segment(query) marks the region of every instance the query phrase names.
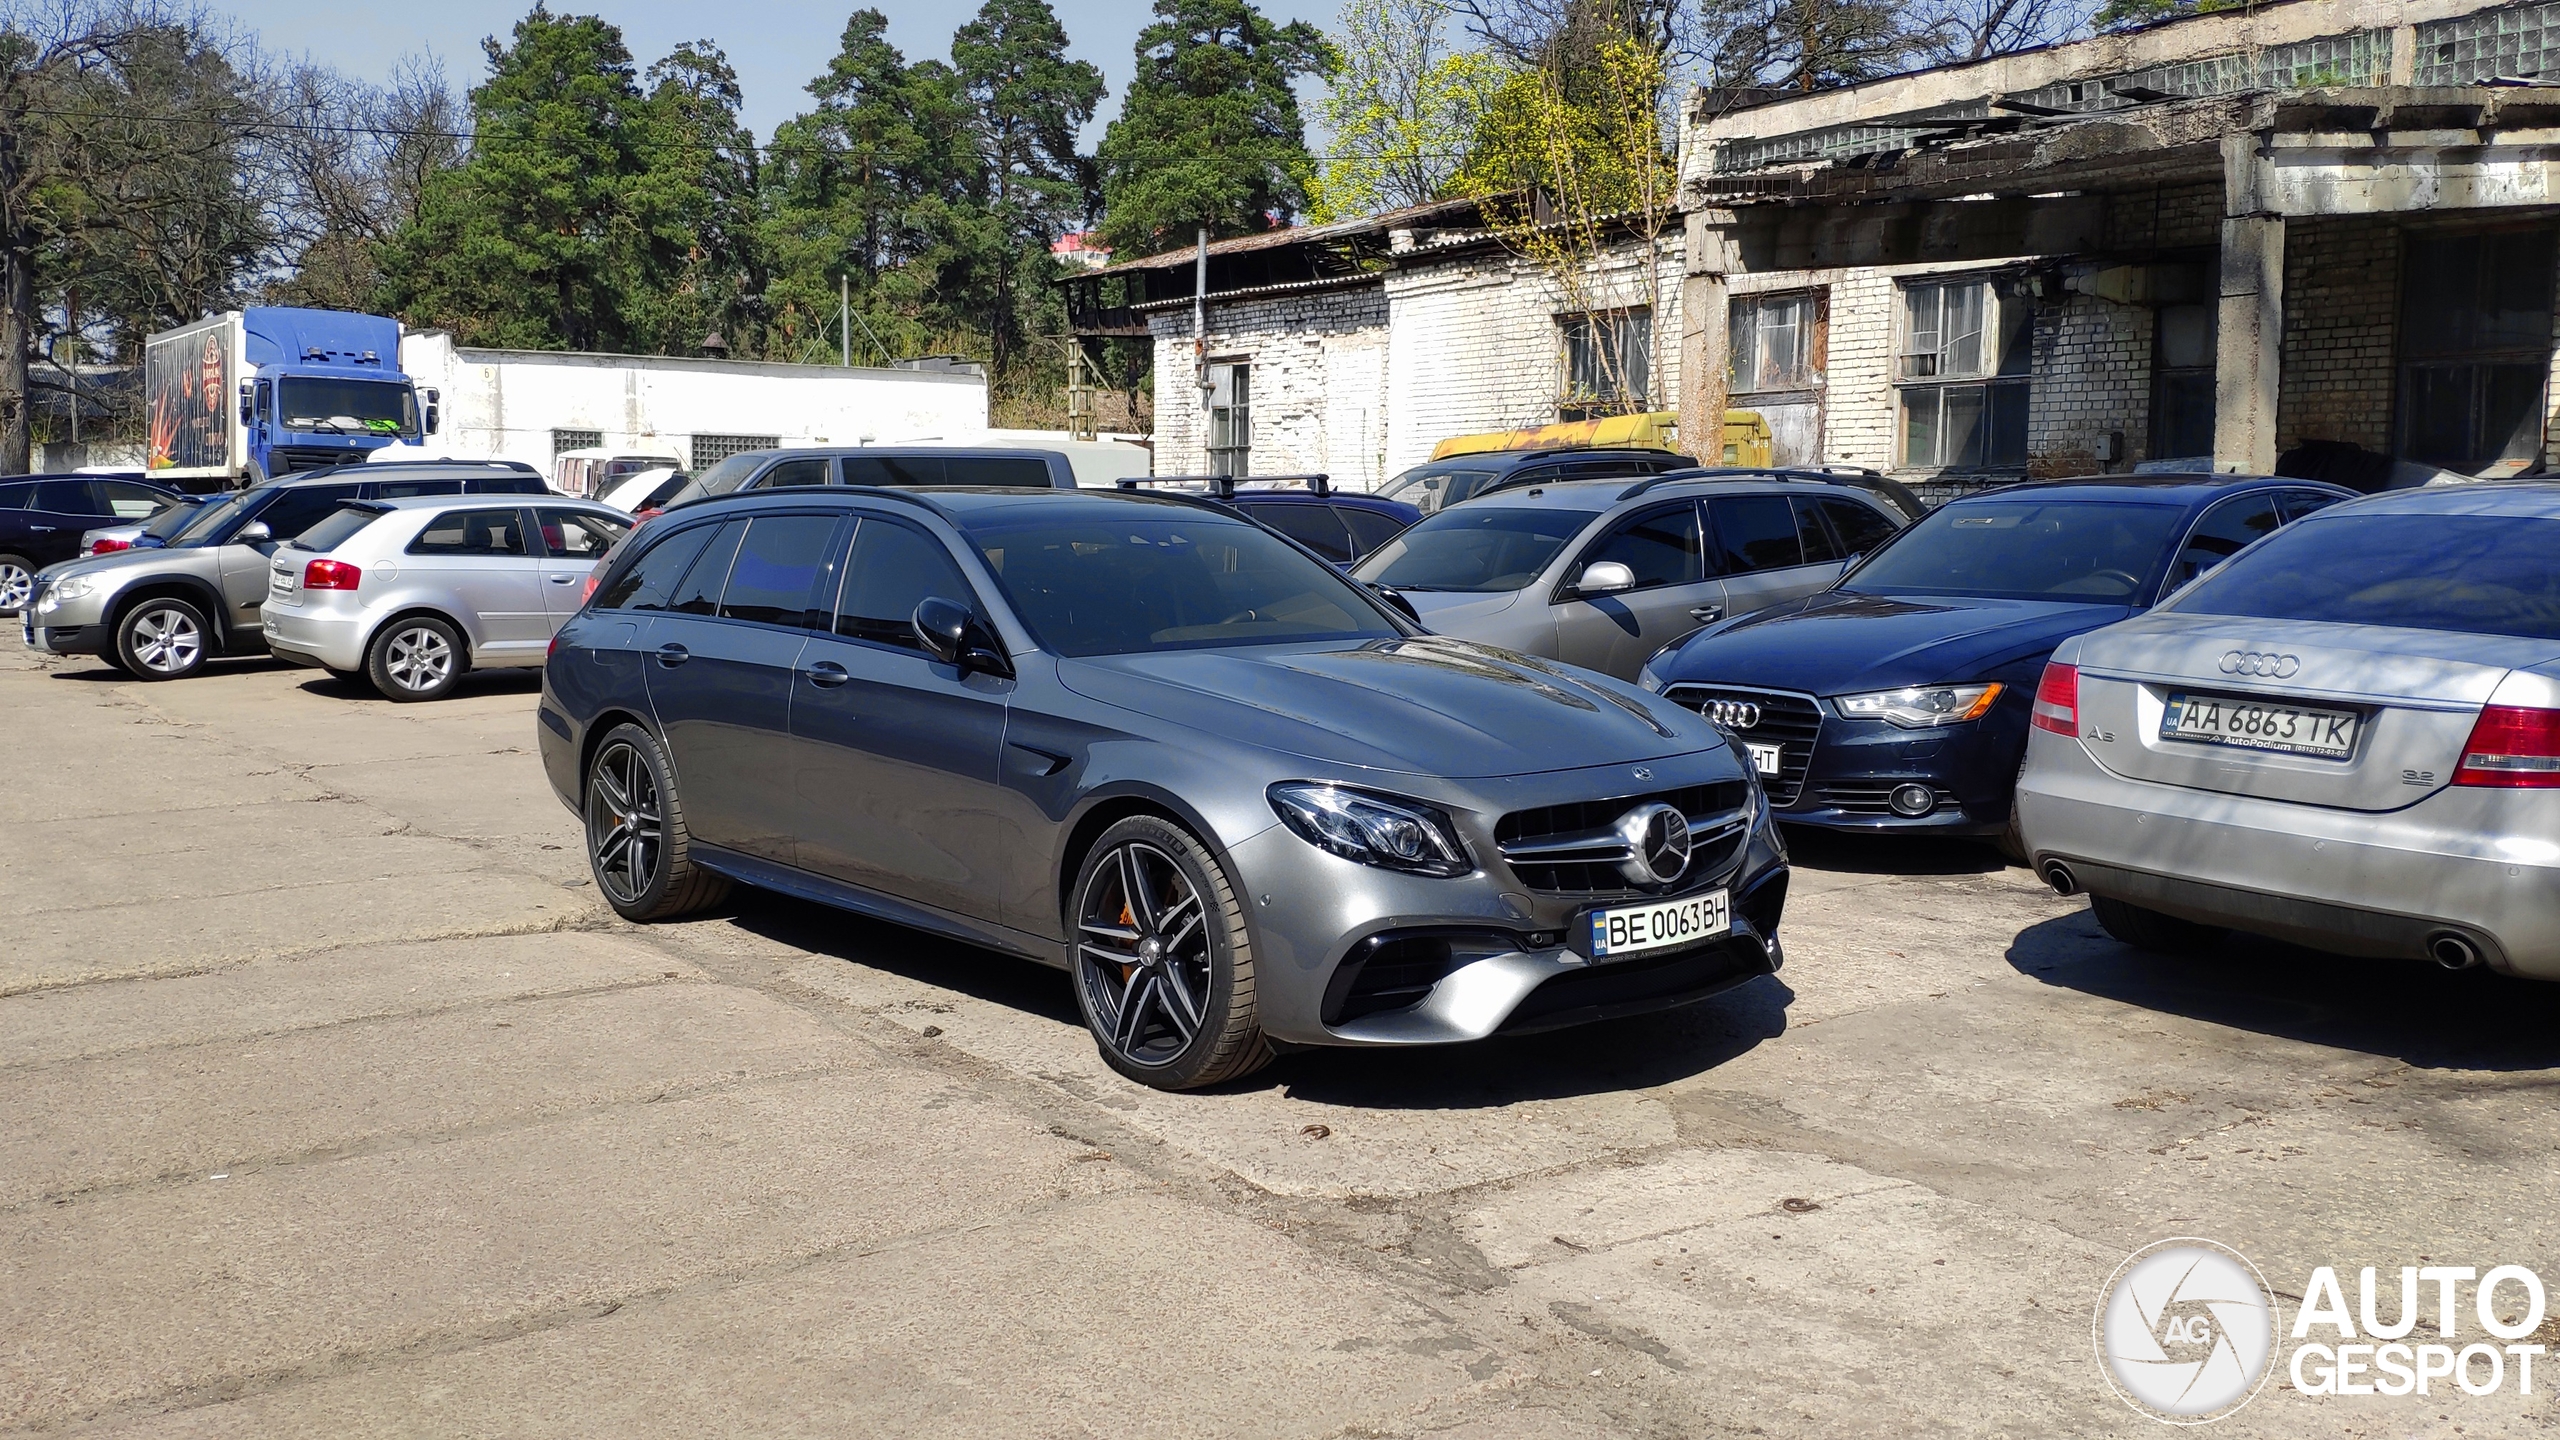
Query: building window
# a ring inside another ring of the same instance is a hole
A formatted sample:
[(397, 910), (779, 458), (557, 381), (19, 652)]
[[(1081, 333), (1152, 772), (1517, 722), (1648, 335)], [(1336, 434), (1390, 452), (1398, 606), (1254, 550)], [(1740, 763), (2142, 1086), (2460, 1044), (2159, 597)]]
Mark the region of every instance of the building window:
[(1565, 388), (1559, 403), (1559, 420), (1574, 421), (1650, 411), (1650, 366), (1652, 343), (1652, 318), (1647, 308), (1561, 317)]
[(1208, 454), (1210, 474), (1237, 476), (1249, 474), (1251, 441), (1250, 366), (1247, 361), (1213, 363), (1207, 367), (1210, 394)]
[(780, 443), (779, 437), (771, 435), (741, 435), (697, 434), (692, 437), (690, 451), (690, 468), (697, 473), (730, 456), (749, 451), (776, 448)]
[(1822, 385), (1825, 309), (1822, 295), (1807, 293), (1745, 298), (1732, 301), (1729, 319), (1732, 390), (1737, 393), (1812, 389)]
[(1971, 470), (2022, 466), (2026, 459), (2029, 304), (2009, 276), (1914, 284), (1903, 290), (1903, 319), (1896, 358), (1902, 427), (1901, 464), (1915, 468)]
[(2531, 462), (2543, 449), (2544, 388), (2552, 356), (2554, 237), (2549, 229), (2460, 234), (2409, 233), (2404, 251), (2400, 340), (2399, 451), (2404, 458), (2475, 474), (2505, 462)]
[(602, 444), (602, 432), (593, 430), (554, 429), (551, 433), (554, 458), (567, 451), (600, 448)]
[(2216, 404), (2216, 307), (2209, 303), (2164, 305), (2156, 313), (2150, 455), (2154, 459), (2197, 458), (2209, 460), (2213, 453)]

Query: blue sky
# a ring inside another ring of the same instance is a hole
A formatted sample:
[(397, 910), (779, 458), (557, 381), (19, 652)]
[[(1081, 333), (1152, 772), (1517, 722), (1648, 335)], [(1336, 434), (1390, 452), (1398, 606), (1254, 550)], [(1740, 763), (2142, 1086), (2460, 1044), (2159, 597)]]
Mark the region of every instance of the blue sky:
[[(769, 137), (775, 125), (806, 107), (805, 85), (835, 52), (846, 19), (862, 0), (769, 0), (732, 7), (662, 0), (609, 0), (601, 5), (552, 0), (559, 13), (597, 12), (620, 26), (642, 68), (683, 40), (707, 38), (723, 47), (742, 79), (746, 119), (760, 137)], [(233, 0), (225, 9), (274, 52), (300, 54), (356, 77), (380, 80), (403, 55), (428, 51), (441, 58), (457, 93), (478, 82), (486, 72), (479, 42), (490, 35), (505, 37), (532, 0), (448, 0), (394, 5), (375, 0)], [(1051, 0), (1070, 38), (1070, 54), (1100, 66), (1111, 88), (1087, 140), (1097, 140), (1130, 78), (1135, 37), (1150, 18), (1150, 0)], [(867, 0), (890, 16), (892, 39), (910, 60), (947, 56), (951, 33), (976, 12), (976, 0)], [(1277, 20), (1302, 19), (1330, 28), (1340, 0), (1262, 0), (1262, 8)]]

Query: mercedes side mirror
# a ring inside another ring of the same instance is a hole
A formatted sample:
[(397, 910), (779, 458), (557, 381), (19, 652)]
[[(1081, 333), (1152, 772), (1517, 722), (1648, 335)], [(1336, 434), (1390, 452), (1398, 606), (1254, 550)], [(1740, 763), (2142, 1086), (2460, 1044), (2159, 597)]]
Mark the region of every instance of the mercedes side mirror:
[(238, 388), (239, 418), (244, 426), (256, 424), (255, 397), (255, 383), (251, 381), (242, 381)]
[(1012, 674), (1010, 662), (996, 647), (994, 641), (967, 606), (941, 597), (929, 597), (918, 605), (912, 620), (913, 629), (927, 652), (938, 661), (955, 666), (963, 672), (980, 671), (1002, 675)]
[(1587, 566), (1576, 583), (1576, 593), (1583, 598), (1626, 591), (1634, 587), (1636, 579), (1631, 567), (1621, 562), (1601, 561)]
[(1418, 626), (1422, 625), (1422, 619), (1410, 599), (1392, 587), (1376, 584), (1368, 584), (1366, 588), (1379, 600)]
[(423, 430), (425, 434), (432, 435), (438, 433), (440, 426), (440, 389), (429, 387), (421, 391), (423, 403)]
[(241, 528), (234, 537), (234, 543), (252, 545), (267, 543), (274, 539), (271, 527), (264, 521), (252, 520)]

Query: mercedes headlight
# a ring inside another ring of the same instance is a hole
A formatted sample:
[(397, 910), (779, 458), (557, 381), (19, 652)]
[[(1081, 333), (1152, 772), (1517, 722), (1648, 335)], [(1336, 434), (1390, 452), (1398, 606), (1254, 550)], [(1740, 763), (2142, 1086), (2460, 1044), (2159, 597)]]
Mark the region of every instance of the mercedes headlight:
[(2000, 683), (1911, 687), (1834, 698), (1833, 704), (1847, 718), (1882, 719), (1902, 728), (1930, 728), (1972, 721), (1989, 712), (2004, 688)]
[(1363, 864), (1444, 878), (1469, 874), (1473, 868), (1445, 813), (1424, 803), (1316, 782), (1282, 782), (1269, 787), (1269, 800), (1283, 824), (1307, 842), (1334, 855)]

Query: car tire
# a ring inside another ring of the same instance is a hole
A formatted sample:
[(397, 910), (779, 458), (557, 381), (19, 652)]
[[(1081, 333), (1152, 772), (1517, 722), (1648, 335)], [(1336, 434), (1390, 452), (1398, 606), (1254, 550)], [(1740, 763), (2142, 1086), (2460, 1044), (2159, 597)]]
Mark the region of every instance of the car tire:
[(2229, 932), (2224, 928), (2192, 922), (2104, 896), (2091, 895), (2091, 909), (2103, 929), (2115, 940), (2138, 949), (2162, 954), (2184, 954), (2209, 949), (2218, 944)]
[(467, 650), (458, 631), (451, 624), (433, 616), (412, 615), (393, 620), (376, 635), (367, 655), (366, 674), (376, 689), (395, 702), (410, 703), (444, 698), (457, 686), (467, 666)]
[(29, 558), (14, 554), (0, 554), (0, 614), (16, 615), (32, 602), (33, 575), (39, 567)]
[(212, 642), (211, 628), (202, 610), (187, 600), (173, 596), (154, 596), (132, 605), (116, 622), (113, 645), (119, 667), (139, 680), (158, 681), (186, 678), (200, 671), (210, 654)]
[(654, 735), (637, 724), (623, 724), (609, 732), (595, 750), (585, 778), (586, 851), (598, 889), (619, 916), (638, 924), (673, 919), (721, 902), (729, 894), (730, 881), (692, 863), (689, 832), (665, 752)]
[(1274, 1052), (1259, 1026), (1253, 957), (1241, 900), (1216, 856), (1184, 829), (1160, 817), (1141, 815), (1118, 821), (1097, 838), (1071, 887), (1067, 920), (1074, 947), (1070, 969), (1078, 1005), (1104, 1061), (1125, 1077), (1162, 1090), (1190, 1090), (1239, 1078), (1268, 1064)]

